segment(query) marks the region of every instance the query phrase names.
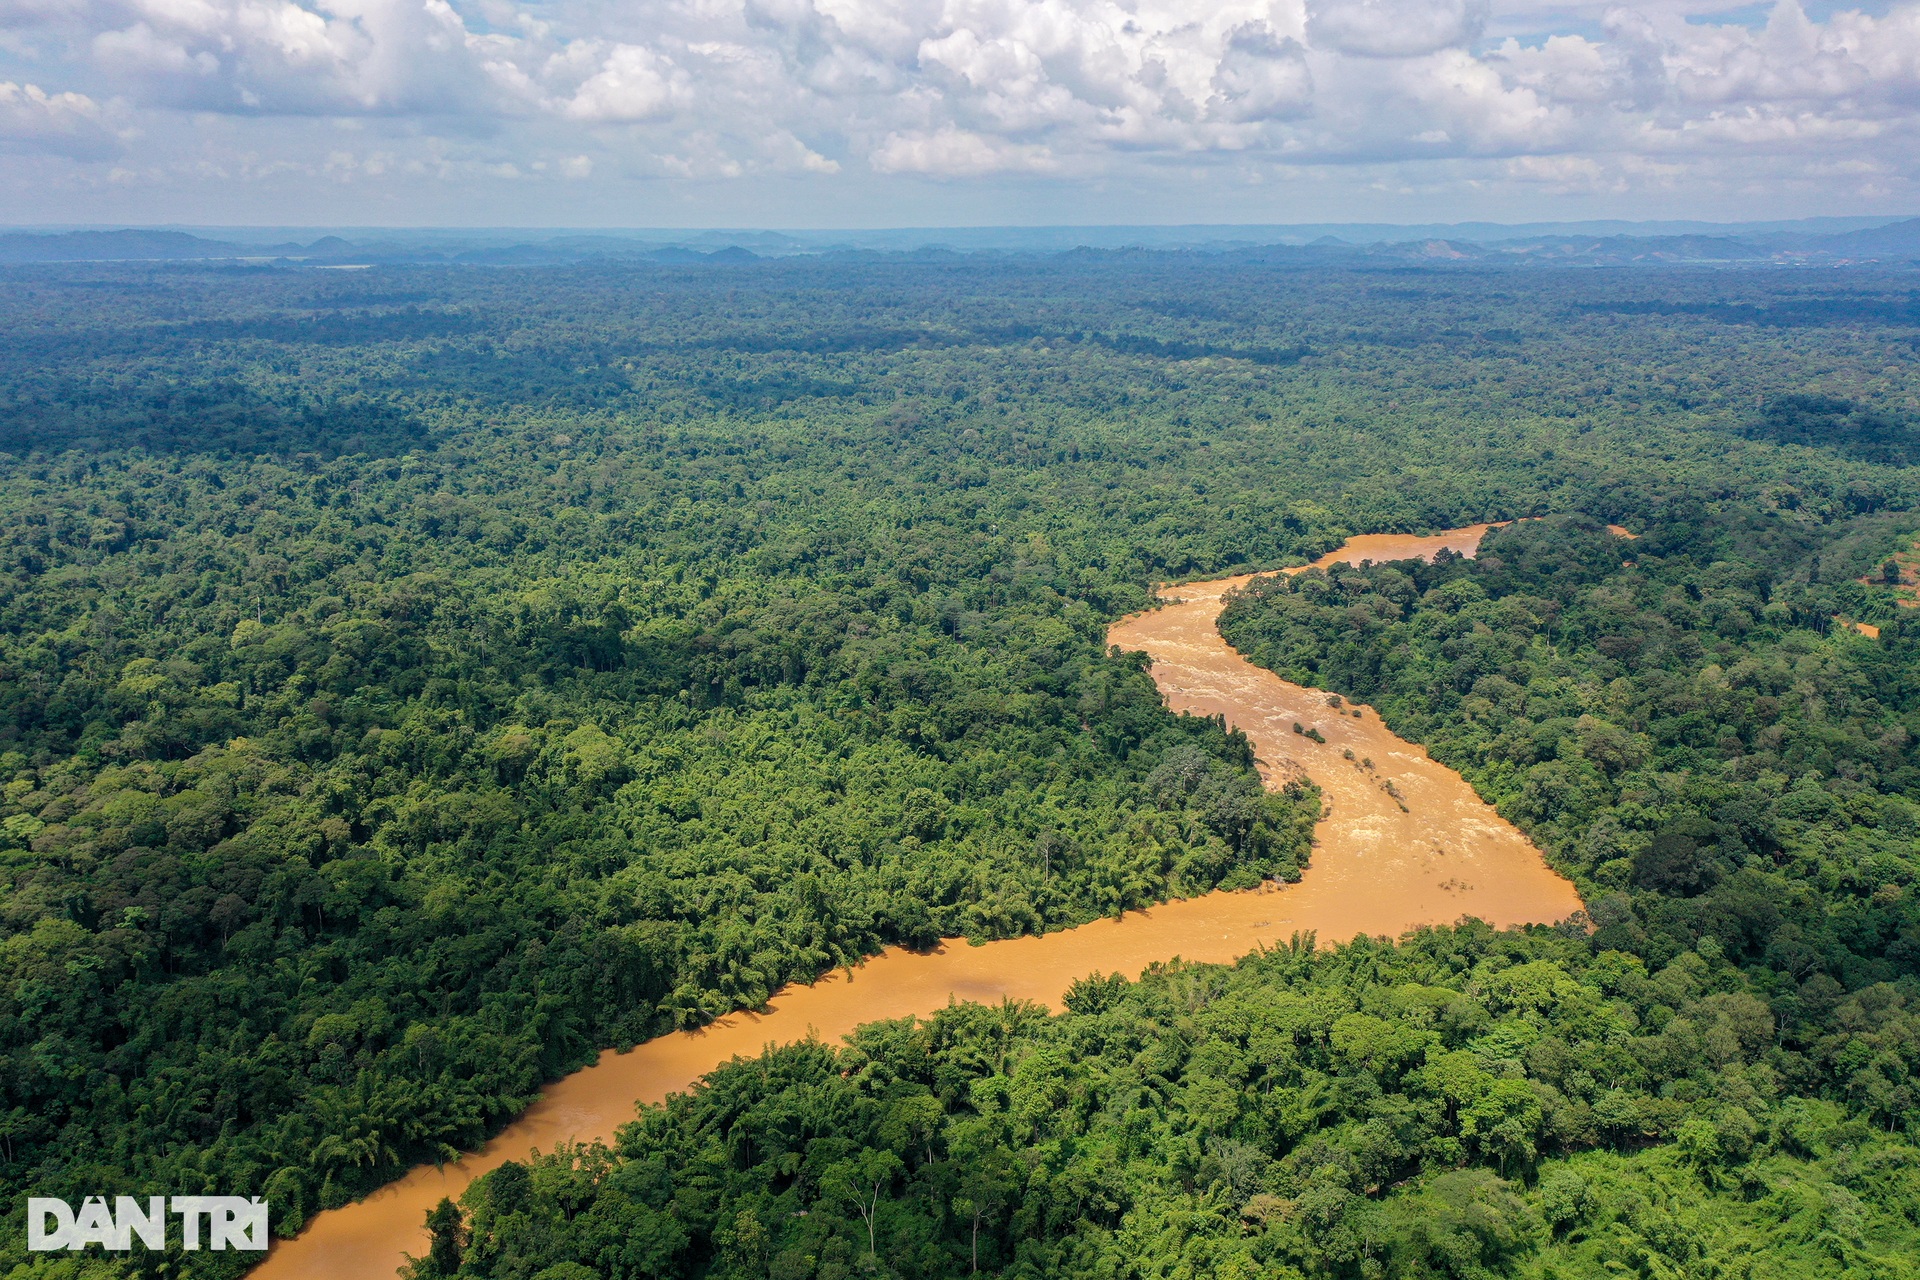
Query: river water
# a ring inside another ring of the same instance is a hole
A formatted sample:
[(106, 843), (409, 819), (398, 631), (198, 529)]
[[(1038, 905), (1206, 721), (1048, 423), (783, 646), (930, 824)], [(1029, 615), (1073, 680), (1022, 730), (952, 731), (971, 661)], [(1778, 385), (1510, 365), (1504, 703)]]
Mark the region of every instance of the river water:
[[(669, 1034), (598, 1062), (551, 1085), (529, 1110), (480, 1151), (441, 1168), (421, 1167), (358, 1203), (319, 1214), (296, 1240), (278, 1242), (254, 1280), (333, 1280), (390, 1277), (408, 1253), (425, 1253), (424, 1215), (443, 1195), (456, 1197), (479, 1174), (568, 1140), (611, 1140), (640, 1102), (658, 1102), (731, 1058), (814, 1035), (831, 1042), (865, 1021), (933, 1013), (953, 999), (995, 1002), (1008, 997), (1054, 1006), (1072, 981), (1097, 971), (1134, 976), (1155, 960), (1226, 962), (1306, 930), (1328, 943), (1476, 916), (1498, 926), (1562, 920), (1582, 907), (1573, 886), (1548, 868), (1534, 846), (1479, 799), (1460, 777), (1387, 731), (1371, 708), (1330, 708), (1326, 694), (1288, 683), (1240, 658), (1214, 627), (1226, 592), (1252, 579), (1242, 576), (1163, 589), (1163, 607), (1114, 624), (1111, 643), (1152, 655), (1152, 675), (1174, 710), (1221, 715), (1247, 733), (1270, 784), (1302, 769), (1321, 789), (1327, 812), (1317, 830), (1311, 866), (1296, 886), (1209, 895), (1049, 934), (973, 946), (954, 940), (927, 954), (891, 949), (854, 969), (780, 992), (763, 1013), (738, 1013), (697, 1031)], [(1490, 526), (1478, 525), (1433, 536), (1365, 535), (1315, 563), (1430, 557), (1443, 547), (1471, 556)], [(1291, 732), (1294, 722), (1319, 730), (1325, 744)]]

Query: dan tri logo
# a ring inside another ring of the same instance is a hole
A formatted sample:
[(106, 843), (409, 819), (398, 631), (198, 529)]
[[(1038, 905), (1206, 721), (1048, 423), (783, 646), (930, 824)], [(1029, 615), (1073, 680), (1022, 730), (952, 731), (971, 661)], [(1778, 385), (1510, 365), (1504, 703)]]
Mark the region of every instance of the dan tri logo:
[(30, 1251), (79, 1250), (96, 1245), (110, 1251), (130, 1251), (136, 1238), (149, 1250), (163, 1250), (168, 1244), (168, 1210), (180, 1220), (179, 1243), (186, 1252), (203, 1248), (263, 1251), (268, 1248), (268, 1201), (232, 1196), (201, 1196), (147, 1197), (144, 1206), (138, 1198), (119, 1195), (111, 1208), (104, 1196), (87, 1197), (77, 1212), (63, 1199), (36, 1197), (28, 1198), (28, 1247)]

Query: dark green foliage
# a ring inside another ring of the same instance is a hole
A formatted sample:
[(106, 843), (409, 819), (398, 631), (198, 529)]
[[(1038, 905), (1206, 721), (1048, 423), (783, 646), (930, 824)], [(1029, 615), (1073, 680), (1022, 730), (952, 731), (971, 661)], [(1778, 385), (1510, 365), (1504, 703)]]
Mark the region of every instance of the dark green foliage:
[(135, 447), (154, 454), (180, 453), (242, 456), (307, 454), (329, 459), (346, 454), (393, 456), (430, 446), (424, 424), (385, 402), (357, 396), (318, 404), (295, 398), (290, 403), (269, 399), (241, 383), (212, 383), (170, 387), (98, 398), (72, 388), (8, 406), (0, 425), (0, 450), (22, 455), (27, 452)]
[[(695, 1092), (645, 1110), (613, 1149), (571, 1150), (485, 1178), (463, 1200), (476, 1248), (459, 1270), (416, 1267), (414, 1280), (499, 1280), (574, 1265), (583, 1276), (825, 1277), (1074, 1276), (1446, 1277), (1601, 1275), (1620, 1262), (1644, 1274), (1718, 1274), (1744, 1255), (1765, 1276), (1896, 1275), (1919, 1243), (1920, 1149), (1846, 1115), (1855, 1051), (1777, 1015), (1763, 991), (1723, 958), (1689, 951), (1651, 975), (1635, 957), (1595, 949), (1576, 931), (1497, 935), (1477, 925), (1317, 953), (1296, 943), (1228, 967), (1161, 966), (1137, 984), (1099, 978), (1078, 985), (1058, 1018), (1025, 1007), (956, 1005), (928, 1021), (873, 1023), (841, 1050), (802, 1044), (718, 1069)], [(1920, 1013), (1903, 993), (1876, 985), (1840, 1002), (1844, 1023), (1901, 1071), (1920, 1069)], [(631, 1256), (615, 1221), (654, 1243), (644, 1258)]]
[[(1915, 973), (1920, 966), (1920, 745), (1920, 629), (1856, 578), (1906, 524), (1871, 516), (1821, 526), (1789, 513), (1735, 507), (1652, 523), (1631, 543), (1580, 517), (1521, 523), (1487, 538), (1478, 559), (1368, 566), (1258, 581), (1226, 609), (1221, 629), (1240, 650), (1283, 675), (1377, 705), (1389, 725), (1461, 772), (1581, 881), (1603, 944), (1637, 952), (1657, 964), (1710, 938), (1782, 991), (1837, 981), (1849, 987)], [(1889, 617), (1877, 642), (1830, 624), (1840, 609)]]
[[(462, 1266), (470, 1238), (458, 1209), (450, 1199), (444, 1198), (427, 1216), (426, 1225), (431, 1241), (425, 1262), (427, 1271), (450, 1276)], [(503, 1188), (507, 1181), (504, 1165), (496, 1180)]]
[[(1792, 979), (1790, 1016), (1821, 1029), (1871, 983), (1911, 967), (1903, 856), (1879, 837), (1905, 821), (1899, 629), (1885, 651), (1825, 631), (1831, 611), (1892, 622), (1886, 594), (1855, 582), (1883, 563), (1914, 476), (1816, 437), (1743, 438), (1756, 405), (1827, 394), (1843, 368), (1848, 422), (1905, 421), (1914, 333), (1903, 280), (1860, 272), (1841, 287), (1772, 273), (1529, 275), (1299, 270), (1260, 261), (1151, 255), (1031, 260), (806, 262), (499, 272), (400, 268), (350, 274), (130, 266), (11, 268), (0, 296), (0, 1139), (0, 1185), (17, 1225), (22, 1194), (241, 1192), (270, 1196), (279, 1230), (486, 1135), (595, 1049), (701, 1021), (889, 943), (1038, 932), (1188, 893), (1299, 874), (1313, 798), (1260, 794), (1244, 738), (1166, 713), (1138, 660), (1105, 652), (1106, 623), (1147, 603), (1153, 581), (1310, 559), (1350, 534), (1585, 509), (1650, 531), (1636, 553), (1703, 564), (1698, 610), (1750, 626), (1763, 679), (1722, 661), (1742, 753), (1773, 752), (1791, 794), (1727, 770), (1716, 722), (1696, 719), (1656, 771), (1684, 793), (1639, 793), (1639, 729), (1581, 727), (1580, 690), (1686, 638), (1624, 622), (1594, 632), (1564, 709), (1527, 724), (1528, 766), (1555, 764), (1523, 815), (1566, 862), (1591, 869), (1604, 938), (1664, 965), (1700, 937)], [(1408, 1268), (1519, 1247), (1506, 1189), (1470, 1178), (1431, 1185), (1433, 1231), (1400, 1244)], [(709, 1254), (750, 1272), (785, 1229), (732, 1215), (703, 1235), (639, 1209), (598, 1229), (641, 1269)], [(1613, 585), (1620, 552), (1596, 535), (1521, 565), (1542, 599)], [(1312, 659), (1381, 680), (1387, 587)], [(982, 1145), (954, 1195), (983, 1224), (1010, 1205), (1000, 1145)], [(1908, 1104), (1892, 1062), (1869, 1056), (1845, 1104), (1888, 1124)], [(488, 1266), (521, 1230), (442, 1225), (441, 1259)], [(849, 1223), (879, 1216), (864, 1166), (832, 1184)], [(1518, 1140), (1488, 1158), (1493, 1178), (1524, 1177)], [(1719, 528), (1725, 550), (1687, 551), (1691, 528)], [(1818, 732), (1761, 740), (1817, 707)], [(187, 1269), (222, 1275), (237, 1259), (201, 1253)], [(1077, 1249), (1064, 1217), (1034, 1238)], [(519, 1213), (535, 1231), (543, 1171)], [(1844, 316), (1787, 327), (1753, 316)]]
[(1869, 407), (1838, 397), (1815, 395), (1780, 396), (1766, 404), (1758, 420), (1746, 429), (1752, 437), (1833, 450), (1847, 457), (1884, 465), (1911, 466), (1920, 461), (1920, 430), (1904, 415), (1898, 417), (1874, 412)]

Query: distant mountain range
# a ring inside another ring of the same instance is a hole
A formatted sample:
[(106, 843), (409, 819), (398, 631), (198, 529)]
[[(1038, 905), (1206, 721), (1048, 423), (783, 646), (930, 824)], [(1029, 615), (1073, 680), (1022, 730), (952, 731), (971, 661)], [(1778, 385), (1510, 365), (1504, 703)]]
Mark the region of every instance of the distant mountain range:
[(817, 255), (1175, 251), (1229, 253), (1300, 262), (1379, 259), (1419, 262), (1583, 266), (1717, 264), (1920, 265), (1920, 219), (1830, 218), (1743, 224), (1593, 222), (1506, 226), (1484, 223), (1419, 226), (1328, 224), (1277, 226), (935, 228), (868, 231), (569, 231), (347, 230), (305, 242), (265, 229), (152, 229), (24, 230), (0, 234), (0, 263), (107, 262), (224, 262), (339, 267), (391, 264), (444, 264), (504, 267), (558, 265), (608, 259), (679, 265), (742, 263), (766, 258)]

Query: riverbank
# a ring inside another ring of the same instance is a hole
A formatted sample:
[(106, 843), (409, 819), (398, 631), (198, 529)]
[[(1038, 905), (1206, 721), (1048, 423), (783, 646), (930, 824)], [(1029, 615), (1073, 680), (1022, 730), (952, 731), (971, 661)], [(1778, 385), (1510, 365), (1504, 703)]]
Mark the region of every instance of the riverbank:
[[(1530, 843), (1423, 749), (1392, 736), (1369, 708), (1332, 708), (1325, 693), (1290, 684), (1238, 656), (1213, 626), (1228, 591), (1252, 579), (1242, 576), (1166, 589), (1163, 607), (1114, 624), (1111, 643), (1152, 656), (1154, 678), (1173, 709), (1220, 715), (1247, 732), (1270, 784), (1296, 764), (1321, 788), (1329, 808), (1317, 830), (1313, 864), (1297, 886), (1208, 895), (1050, 934), (972, 946), (956, 939), (927, 954), (891, 949), (855, 968), (779, 992), (762, 1013), (737, 1013), (704, 1028), (660, 1037), (624, 1054), (603, 1052), (595, 1064), (549, 1086), (538, 1102), (482, 1150), (441, 1168), (421, 1167), (358, 1203), (319, 1214), (298, 1238), (280, 1243), (253, 1274), (259, 1280), (332, 1280), (344, 1276), (384, 1277), (426, 1246), (423, 1216), (443, 1196), (457, 1197), (476, 1176), (564, 1141), (609, 1141), (639, 1103), (660, 1101), (735, 1056), (812, 1036), (832, 1041), (866, 1021), (932, 1013), (950, 1000), (1028, 1000), (1054, 1007), (1071, 982), (1096, 971), (1134, 975), (1154, 961), (1225, 962), (1309, 930), (1326, 942), (1387, 934), (1473, 915), (1499, 926), (1560, 920), (1581, 908), (1573, 886), (1553, 873)], [(1358, 536), (1315, 564), (1431, 557), (1443, 548), (1472, 556), (1490, 524), (1426, 536)], [(1292, 732), (1296, 721), (1320, 740)]]

